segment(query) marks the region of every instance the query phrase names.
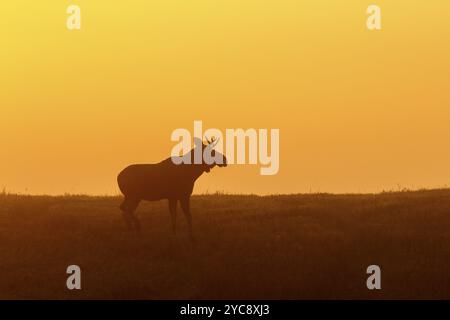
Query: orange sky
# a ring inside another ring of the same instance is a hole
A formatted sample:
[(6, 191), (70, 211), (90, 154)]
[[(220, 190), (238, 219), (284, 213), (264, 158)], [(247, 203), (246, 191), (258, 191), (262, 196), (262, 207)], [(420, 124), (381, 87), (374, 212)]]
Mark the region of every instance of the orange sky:
[[(215, 169), (198, 180), (195, 192), (280, 193), (303, 192), (372, 192), (399, 188), (442, 187), (450, 182), (450, 95), (449, 90), (450, 58), (450, 2), (439, 0), (413, 1), (309, 0), (238, 0), (216, 1), (206, 0), (50, 1), (15, 0), (0, 4), (0, 188), (23, 193), (80, 193), (113, 194), (118, 192), (115, 181), (116, 174), (128, 164), (157, 162), (168, 156), (175, 143), (170, 141), (171, 131), (177, 128), (192, 128), (194, 120), (202, 120), (205, 128), (280, 128), (280, 172), (274, 176), (259, 176), (259, 166), (233, 166)], [(366, 8), (374, 2), (382, 8), (382, 31), (369, 31), (366, 27)], [(79, 4), (82, 15), (82, 29), (77, 31), (66, 30), (66, 9), (69, 4)]]

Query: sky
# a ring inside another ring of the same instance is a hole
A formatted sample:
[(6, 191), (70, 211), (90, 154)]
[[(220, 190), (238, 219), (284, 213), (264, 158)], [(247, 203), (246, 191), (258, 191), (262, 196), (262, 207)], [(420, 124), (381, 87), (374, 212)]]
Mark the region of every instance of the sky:
[[(280, 169), (276, 175), (260, 176), (260, 165), (236, 165), (215, 169), (197, 180), (195, 193), (216, 192), (267, 194), (317, 192), (353, 193), (389, 190), (445, 187), (450, 181), (450, 96), (449, 85), (450, 63), (450, 2), (442, 0), (417, 1), (353, 0), (229, 0), (225, 1), (195, 0), (61, 1), (51, 0), (1, 1), (0, 11), (0, 188), (12, 192), (39, 194), (81, 193), (86, 194), (119, 194), (115, 177), (126, 166), (133, 163), (155, 163), (168, 157), (175, 143), (170, 139), (172, 131), (178, 128), (193, 130), (193, 120), (202, 120), (204, 128), (280, 129)], [(369, 31), (366, 26), (366, 9), (371, 3), (381, 7), (382, 29)], [(81, 30), (68, 30), (66, 9), (73, 3), (81, 8)]]

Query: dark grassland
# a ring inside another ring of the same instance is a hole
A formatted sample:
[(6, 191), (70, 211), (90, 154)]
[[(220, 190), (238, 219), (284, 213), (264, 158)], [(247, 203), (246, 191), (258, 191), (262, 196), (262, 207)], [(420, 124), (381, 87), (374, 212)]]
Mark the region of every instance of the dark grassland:
[[(321, 194), (266, 196), (214, 195), (196, 196), (192, 198), (194, 229), (197, 240), (195, 244), (189, 243), (183, 213), (178, 209), (177, 234), (172, 236), (166, 201), (141, 204), (138, 213), (142, 221), (143, 233), (141, 237), (126, 231), (118, 208), (121, 198), (76, 196), (55, 197), (0, 194), (0, 299), (70, 299), (74, 298), (139, 299), (233, 299), (374, 298), (450, 298), (450, 190), (427, 191), (387, 193), (373, 195), (337, 195)], [(376, 263), (382, 268), (382, 291), (369, 291), (366, 287), (366, 267)], [(66, 290), (66, 267), (71, 264), (78, 264), (82, 270), (82, 291)]]

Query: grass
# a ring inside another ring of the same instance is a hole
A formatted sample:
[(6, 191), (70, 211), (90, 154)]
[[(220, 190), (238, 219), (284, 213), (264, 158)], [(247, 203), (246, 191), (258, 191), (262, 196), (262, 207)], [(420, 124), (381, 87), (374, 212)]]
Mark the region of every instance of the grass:
[[(426, 191), (386, 193), (374, 195), (337, 195), (325, 194), (260, 196), (230, 195), (216, 195), (194, 196), (192, 200), (193, 219), (197, 242), (192, 245), (188, 240), (185, 220), (179, 208), (176, 235), (172, 235), (166, 202), (142, 203), (138, 211), (143, 227), (143, 235), (139, 237), (125, 230), (119, 209), (120, 197), (63, 196), (59, 197), (0, 194), (0, 299), (285, 299), (352, 299), (391, 298), (414, 299), (450, 299), (450, 189)], [(366, 287), (366, 267), (377, 263), (382, 269), (382, 290), (369, 291)], [(80, 265), (82, 272), (82, 290), (66, 290), (66, 267), (72, 264)]]

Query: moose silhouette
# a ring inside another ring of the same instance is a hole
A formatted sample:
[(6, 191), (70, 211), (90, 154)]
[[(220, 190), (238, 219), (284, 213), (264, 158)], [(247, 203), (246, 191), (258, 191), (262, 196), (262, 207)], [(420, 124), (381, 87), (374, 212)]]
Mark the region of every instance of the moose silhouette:
[[(120, 206), (126, 224), (130, 230), (134, 230), (140, 233), (141, 227), (140, 222), (136, 216), (135, 211), (141, 201), (155, 201), (164, 199), (168, 200), (173, 232), (175, 233), (176, 211), (178, 201), (179, 201), (187, 221), (190, 238), (194, 240), (192, 229), (192, 221), (190, 207), (190, 197), (192, 193), (195, 181), (205, 172), (209, 172), (216, 165), (220, 167), (227, 167), (227, 157), (213, 149), (217, 144), (218, 140), (212, 139), (212, 141), (208, 140), (206, 144), (199, 139), (195, 139), (195, 144), (194, 148), (184, 155), (180, 157), (171, 157), (155, 164), (138, 164), (130, 165), (120, 172), (117, 178), (119, 187), (125, 198), (123, 202)], [(201, 148), (201, 155), (207, 148), (212, 158), (221, 160), (219, 161), (214, 161), (210, 164), (204, 161), (198, 164), (194, 160), (194, 156), (197, 148)]]

